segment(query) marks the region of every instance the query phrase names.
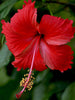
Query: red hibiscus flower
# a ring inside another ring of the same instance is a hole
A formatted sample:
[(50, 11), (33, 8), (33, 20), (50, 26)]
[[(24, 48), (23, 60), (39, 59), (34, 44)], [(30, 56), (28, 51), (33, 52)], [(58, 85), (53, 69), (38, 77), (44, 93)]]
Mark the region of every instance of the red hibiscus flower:
[(2, 33), (4, 33), (6, 38), (7, 43), (6, 43), (9, 49), (13, 54), (15, 56), (15, 60), (12, 64), (17, 68), (17, 71), (20, 71), (22, 67), (24, 69), (29, 68), (30, 70), (28, 77), (24, 80), (24, 84), (22, 84), (24, 87), (22, 91), (18, 94), (16, 95), (18, 99), (19, 98), (27, 86), (28, 86), (29, 80), (31, 76), (32, 70), (35, 69), (39, 71), (43, 71), (43, 70), (47, 69), (47, 65), (50, 69), (55, 70), (60, 70), (61, 72), (66, 71), (66, 70), (71, 68), (72, 61), (73, 57), (72, 55), (73, 53), (71, 49), (72, 48), (67, 45), (64, 45), (68, 42), (73, 38), (75, 30), (74, 29), (72, 26), (73, 21), (71, 20), (65, 19), (65, 20), (60, 17), (57, 17), (48, 15), (44, 15), (42, 18), (40, 23), (37, 22), (37, 10), (38, 9), (34, 8), (35, 0), (32, 4), (31, 0), (29, 0), (28, 3), (25, 0), (26, 5), (24, 5), (22, 9), (18, 10), (18, 12), (11, 18), (10, 23), (8, 21), (7, 23), (3, 20), (1, 21), (3, 25), (2, 28)]

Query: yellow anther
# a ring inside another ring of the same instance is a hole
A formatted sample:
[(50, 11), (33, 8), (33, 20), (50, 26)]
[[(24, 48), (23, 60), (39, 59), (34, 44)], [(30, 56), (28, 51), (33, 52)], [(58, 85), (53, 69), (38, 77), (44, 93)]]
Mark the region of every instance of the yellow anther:
[(24, 80), (24, 78), (21, 79)]
[(33, 81), (35, 79), (33, 76)]
[(32, 86), (31, 86), (28, 88), (29, 92), (32, 88)]
[(20, 86), (22, 86), (22, 84), (20, 82)]
[(31, 74), (34, 75), (34, 73)]
[(24, 78), (26, 76), (24, 73)]
[(27, 86), (27, 89), (29, 89), (29, 86)]
[[(31, 74), (29, 81), (28, 80), (28, 73), (26, 74), (24, 74), (24, 78), (22, 78), (22, 80), (20, 82), (20, 86), (24, 87), (25, 85), (27, 90), (28, 89), (30, 91), (32, 89), (33, 81), (35, 78), (31, 75), (34, 75), (34, 73)], [(29, 70), (28, 71), (29, 73)], [(27, 86), (26, 87), (26, 85), (27, 85)], [(26, 93), (26, 90), (25, 91)]]
[(28, 74), (24, 74), (24, 77), (28, 76)]
[(30, 91), (32, 89), (30, 88), (27, 90)]
[(31, 82), (31, 85), (33, 85), (33, 82)]
[(23, 80), (22, 82), (24, 83), (26, 81)]
[(31, 78), (28, 80), (31, 81)]
[(25, 81), (27, 81), (27, 77), (26, 76)]
[(33, 78), (33, 76), (30, 77)]
[(29, 72), (31, 70), (28, 69), (27, 71)]

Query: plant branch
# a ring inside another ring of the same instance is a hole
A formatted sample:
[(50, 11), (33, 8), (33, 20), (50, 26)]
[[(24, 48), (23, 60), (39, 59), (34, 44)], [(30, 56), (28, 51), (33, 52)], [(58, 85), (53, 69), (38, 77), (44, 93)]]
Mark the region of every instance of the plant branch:
[(69, 3), (56, 1), (46, 1), (46, 3), (55, 3), (68, 6), (74, 6), (75, 8), (75, 4), (73, 3)]

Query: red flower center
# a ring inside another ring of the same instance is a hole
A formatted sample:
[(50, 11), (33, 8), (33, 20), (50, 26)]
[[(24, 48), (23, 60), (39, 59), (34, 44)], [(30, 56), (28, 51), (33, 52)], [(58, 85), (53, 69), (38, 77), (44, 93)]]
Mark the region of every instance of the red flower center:
[(38, 31), (37, 34), (34, 36), (40, 36), (40, 38), (44, 38), (44, 34), (40, 34)]

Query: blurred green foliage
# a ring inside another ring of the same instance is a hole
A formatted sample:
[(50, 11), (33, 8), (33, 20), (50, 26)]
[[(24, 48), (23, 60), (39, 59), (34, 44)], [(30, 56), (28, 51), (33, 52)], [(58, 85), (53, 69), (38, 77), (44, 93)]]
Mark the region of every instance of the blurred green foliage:
[[(75, 100), (75, 65), (75, 38), (69, 43), (68, 43), (72, 48), (74, 52), (74, 61), (73, 59), (74, 64), (72, 65), (72, 69), (70, 70), (65, 71), (67, 72), (62, 73), (58, 71), (53, 71), (49, 69), (46, 70), (42, 72), (34, 71), (35, 75), (35, 79), (33, 87), (31, 91), (29, 93), (28, 91), (24, 93), (23, 94), (21, 98), (18, 100)], [(20, 91), (19, 83), (21, 79), (22, 78), (24, 73), (26, 73), (27, 70), (22, 70), (19, 72), (17, 72), (15, 68), (11, 65), (11, 63), (14, 59), (13, 55), (10, 52), (7, 47), (5, 43), (5, 39), (3, 34), (1, 34), (2, 26), (0, 22), (0, 25), (0, 100), (16, 100), (15, 94)], [(51, 13), (55, 16), (61, 16), (63, 18), (67, 18), (74, 21), (73, 27), (74, 25), (75, 27), (75, 0), (36, 0), (36, 7), (38, 11), (38, 17), (37, 19), (39, 23), (41, 18), (44, 14), (51, 14)], [(17, 12), (17, 9), (21, 9), (23, 4), (24, 4), (23, 0), (0, 0), (0, 21), (4, 18), (7, 21), (9, 21), (12, 16)], [(49, 3), (46, 2), (48, 1)], [(35, 0), (31, 0), (33, 1)]]

